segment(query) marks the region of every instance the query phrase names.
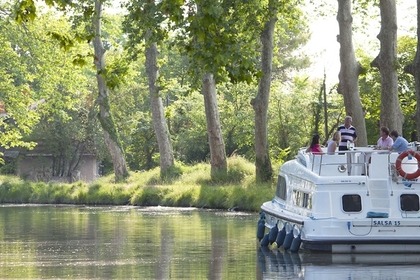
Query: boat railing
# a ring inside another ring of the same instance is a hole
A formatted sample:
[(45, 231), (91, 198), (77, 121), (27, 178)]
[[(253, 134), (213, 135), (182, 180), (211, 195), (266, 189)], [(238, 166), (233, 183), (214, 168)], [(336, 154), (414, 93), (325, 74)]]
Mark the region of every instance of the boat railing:
[(323, 153), (317, 154), (307, 153), (304, 151), (300, 151), (298, 157), (299, 162), (315, 173), (320, 176), (368, 176), (372, 178), (378, 178), (382, 179), (389, 178), (392, 174), (393, 167), (398, 156), (398, 153), (372, 149), (374, 148), (355, 148), (354, 150), (348, 151), (341, 151), (331, 154)]

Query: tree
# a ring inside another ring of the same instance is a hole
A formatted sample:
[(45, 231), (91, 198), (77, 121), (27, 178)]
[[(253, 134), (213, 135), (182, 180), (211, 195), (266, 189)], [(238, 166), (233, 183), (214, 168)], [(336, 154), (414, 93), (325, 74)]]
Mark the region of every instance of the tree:
[[(261, 73), (258, 88), (258, 93), (255, 99), (251, 100), (255, 114), (255, 134), (256, 180), (262, 182), (269, 182), (272, 178), (272, 170), (271, 161), (269, 155), (268, 130), (268, 111), (271, 87), (271, 82), (277, 74), (280, 78), (287, 76), (286, 73), (289, 68), (298, 68), (297, 63), (289, 63), (285, 57), (290, 56), (291, 60), (295, 58), (291, 52), (298, 48), (304, 36), (298, 35), (301, 30), (297, 31), (296, 26), (305, 27), (299, 24), (297, 19), (301, 17), (298, 7), (298, 1), (286, 1), (270, 0), (268, 3), (262, 2), (264, 26), (260, 34), (261, 46)], [(280, 27), (277, 35), (280, 47), (275, 45), (276, 25)], [(273, 56), (278, 47), (280, 53), (275, 58), (277, 63), (273, 64)], [(295, 34), (297, 39), (292, 39), (288, 34)], [(302, 68), (305, 64), (305, 58), (298, 62), (302, 62)], [(280, 16), (281, 22), (277, 23)]]
[(381, 126), (387, 126), (392, 130), (396, 130), (402, 133), (402, 127), (404, 120), (398, 97), (398, 81), (396, 69), (397, 63), (397, 39), (396, 6), (395, 0), (380, 0), (379, 4), (381, 17), (381, 29), (378, 38), (380, 42), (380, 51), (377, 57), (372, 61), (371, 66), (379, 69), (381, 77)]
[(141, 1), (131, 1), (127, 6), (129, 13), (124, 22), (124, 29), (129, 35), (131, 41), (129, 49), (132, 50), (143, 40), (146, 46), (145, 50), (146, 62), (146, 71), (148, 79), (150, 106), (155, 134), (158, 143), (160, 158), (161, 177), (165, 177), (168, 172), (174, 165), (174, 158), (172, 145), (163, 106), (162, 99), (160, 95), (160, 89), (162, 85), (159, 85), (159, 69), (157, 61), (158, 53), (158, 44), (162, 44), (162, 42), (166, 36), (166, 30), (162, 27), (163, 21), (167, 19), (164, 14), (160, 9), (163, 3), (156, 4), (152, 1)]
[[(45, 13), (36, 20), (18, 24), (9, 17), (1, 17), (0, 24), (3, 31), (0, 40), (0, 45), (8, 46), (0, 54), (0, 72), (5, 74), (0, 76), (10, 82), (9, 86), (4, 88), (0, 85), (0, 100), (4, 101), (9, 120), (1, 136), (6, 141), (1, 141), (3, 147), (7, 148), (18, 147), (32, 148), (38, 144), (43, 152), (46, 146), (53, 157), (52, 176), (71, 178), (78, 166), (81, 154), (94, 152), (93, 139), (97, 135), (98, 129), (91, 117), (92, 102), (89, 102), (91, 92), (87, 89), (92, 86), (85, 74), (91, 72), (87, 69), (73, 64), (74, 55), (86, 50), (86, 44), (75, 44), (71, 50), (64, 52), (55, 39), (55, 35), (58, 30), (62, 34), (68, 34), (71, 28), (66, 20), (52, 13)], [(25, 91), (19, 92), (24, 84)]]
[[(204, 97), (207, 125), (207, 130), (210, 149), (211, 173), (213, 179), (218, 174), (227, 175), (226, 154), (219, 117), (216, 90), (216, 84), (228, 78), (233, 82), (247, 81), (251, 82), (256, 76), (256, 36), (260, 31), (261, 26), (258, 21), (259, 1), (220, 1), (214, 2), (197, 0), (197, 1), (184, 1), (185, 7), (172, 13), (176, 25), (179, 42), (190, 59), (190, 72), (195, 78), (196, 82), (201, 84), (201, 91)], [(249, 30), (249, 26), (257, 27)], [(166, 4), (172, 2), (168, 0)]]
[(337, 18), (339, 25), (339, 34), (338, 39), (340, 46), (340, 68), (338, 92), (342, 94), (346, 111), (346, 114), (352, 116), (354, 125), (357, 129), (358, 133), (357, 141), (359, 146), (367, 146), (367, 139), (365, 121), (363, 109), (360, 100), (358, 84), (358, 77), (361, 73), (362, 69), (355, 57), (355, 53), (353, 48), (352, 35), (352, 25), (351, 0), (338, 0), (338, 11)]
[[(61, 44), (68, 48), (73, 45), (74, 40), (84, 40), (89, 42), (93, 39), (94, 57), (93, 61), (97, 71), (96, 76), (99, 94), (97, 100), (99, 107), (99, 112), (98, 117), (104, 131), (105, 142), (112, 157), (116, 182), (122, 180), (129, 175), (124, 156), (124, 154), (119, 137), (110, 109), (108, 91), (109, 86), (116, 87), (115, 82), (112, 78), (115, 72), (124, 72), (124, 69), (115, 70), (110, 67), (105, 68), (105, 51), (101, 36), (102, 4), (103, 0), (87, 1), (79, 3), (74, 3), (63, 0), (54, 0), (50, 1), (44, 0), (48, 5), (52, 6), (56, 5), (57, 8), (63, 11), (67, 11), (72, 15), (75, 28), (76, 38), (67, 37), (57, 32), (55, 36)], [(27, 20), (34, 20), (37, 15), (37, 11), (34, 2), (30, 0), (21, 0), (16, 7), (16, 20), (21, 23)], [(79, 28), (84, 28), (83, 32)]]
[[(192, 55), (197, 57), (194, 62), (201, 68), (202, 81), (201, 92), (204, 97), (204, 104), (206, 115), (207, 133), (210, 151), (211, 177), (214, 179), (220, 174), (227, 175), (227, 164), (225, 147), (222, 132), (217, 101), (215, 74), (217, 75), (220, 62), (216, 60), (214, 65), (209, 60), (209, 56), (215, 53), (215, 49), (219, 55), (220, 48), (225, 42), (217, 40), (216, 36), (221, 35), (221, 28), (220, 24), (223, 23), (222, 17), (223, 17), (222, 5), (214, 5), (215, 3), (210, 4), (204, 1), (196, 3), (197, 13), (189, 15), (193, 19), (191, 26), (192, 37), (190, 38), (191, 46), (193, 50)], [(222, 59), (222, 57), (215, 57), (215, 59)]]
[(204, 97), (205, 110), (206, 114), (207, 130), (210, 152), (211, 173), (212, 179), (216, 178), (220, 174), (224, 175), (227, 174), (227, 164), (225, 146), (222, 133), (220, 120), (217, 100), (216, 89), (216, 84), (212, 73), (209, 72), (204, 74), (202, 84), (202, 93)]
[(115, 177), (116, 181), (121, 181), (129, 176), (128, 170), (125, 159), (124, 153), (114, 121), (110, 109), (108, 90), (108, 86), (104, 74), (106, 70), (105, 67), (105, 51), (102, 40), (101, 35), (102, 4), (102, 0), (95, 0), (95, 7), (92, 19), (92, 25), (94, 32), (93, 47), (94, 45), (94, 61), (97, 71), (96, 77), (97, 79), (99, 94), (97, 100), (99, 107), (99, 112), (98, 117), (102, 125), (104, 132), (105, 142), (108, 148), (112, 158)]
[(416, 104), (416, 108), (415, 119), (416, 127), (417, 141), (420, 141), (420, 105), (419, 107), (420, 101), (420, 36), (420, 0), (417, 0), (417, 43), (415, 57), (413, 61), (409, 64), (404, 67), (404, 71), (409, 74), (413, 75), (415, 84)]
[(274, 0), (270, 0), (267, 7), (269, 14), (267, 21), (265, 23), (264, 28), (261, 34), (262, 51), (261, 52), (261, 69), (262, 74), (259, 82), (258, 93), (256, 97), (251, 102), (255, 112), (255, 153), (256, 159), (255, 163), (256, 167), (256, 180), (259, 182), (269, 182), (272, 178), (272, 169), (269, 152), (267, 125), (267, 117), (269, 101), (272, 73), (273, 43), (273, 39), (278, 9), (279, 2)]
[[(28, 37), (32, 39), (30, 25), (26, 30), (17, 26), (13, 19), (12, 9), (9, 5), (1, 3), (0, 6), (0, 27), (2, 31), (0, 35), (0, 104), (1, 108), (0, 119), (0, 146), (4, 149), (8, 149), (14, 147), (22, 147), (31, 148), (36, 144), (24, 138), (32, 132), (33, 127), (37, 124), (40, 118), (40, 113), (34, 105), (34, 110), (31, 110), (31, 105), (40, 102), (33, 87), (40, 80), (34, 79), (38, 64), (31, 64), (31, 62), (36, 62), (37, 57), (31, 53), (32, 49), (29, 48)], [(41, 81), (38, 85), (43, 85)]]

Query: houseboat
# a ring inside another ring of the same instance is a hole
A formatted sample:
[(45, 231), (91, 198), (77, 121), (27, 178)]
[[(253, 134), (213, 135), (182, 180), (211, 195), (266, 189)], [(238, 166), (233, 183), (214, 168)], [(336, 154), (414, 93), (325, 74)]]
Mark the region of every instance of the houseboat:
[(273, 199), (262, 204), (257, 230), (257, 236), (262, 247), (281, 248), (295, 252), (301, 250), (320, 251), (338, 253), (420, 253), (420, 160), (419, 143), (410, 143), (410, 148), (401, 154), (382, 150), (377, 150), (373, 147), (354, 147), (349, 150), (332, 154), (316, 154), (308, 153), (303, 149), (299, 150), (296, 158), (283, 164), (279, 170), (277, 186)]

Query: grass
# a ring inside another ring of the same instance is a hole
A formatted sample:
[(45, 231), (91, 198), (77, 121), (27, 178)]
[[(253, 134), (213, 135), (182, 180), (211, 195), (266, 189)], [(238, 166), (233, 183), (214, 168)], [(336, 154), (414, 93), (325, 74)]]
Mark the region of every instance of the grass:
[(177, 165), (171, 176), (161, 179), (159, 168), (144, 172), (131, 173), (129, 178), (124, 182), (115, 184), (113, 175), (102, 177), (91, 183), (77, 182), (71, 184), (59, 183), (29, 182), (14, 176), (4, 175), (0, 177), (0, 203), (68, 204), (99, 205), (124, 205), (188, 207), (223, 209), (230, 209), (255, 212), (259, 210), (262, 203), (271, 199), (274, 194), (274, 183), (260, 184), (255, 183), (255, 165), (240, 157), (233, 157), (228, 159), (228, 174), (212, 180), (210, 176), (210, 165), (205, 163), (199, 163), (189, 166)]

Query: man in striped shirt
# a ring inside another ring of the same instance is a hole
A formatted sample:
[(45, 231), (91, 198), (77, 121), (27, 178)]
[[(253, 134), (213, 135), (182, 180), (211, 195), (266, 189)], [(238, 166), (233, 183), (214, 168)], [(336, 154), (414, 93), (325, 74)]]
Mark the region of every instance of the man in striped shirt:
[(350, 116), (346, 116), (345, 119), (344, 124), (340, 125), (336, 131), (340, 131), (341, 135), (341, 140), (339, 144), (339, 151), (343, 151), (348, 150), (347, 145), (347, 141), (349, 141), (353, 144), (356, 140), (357, 136), (356, 129), (351, 125), (352, 121), (352, 117)]

